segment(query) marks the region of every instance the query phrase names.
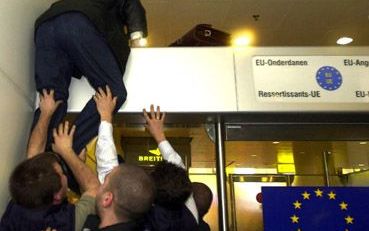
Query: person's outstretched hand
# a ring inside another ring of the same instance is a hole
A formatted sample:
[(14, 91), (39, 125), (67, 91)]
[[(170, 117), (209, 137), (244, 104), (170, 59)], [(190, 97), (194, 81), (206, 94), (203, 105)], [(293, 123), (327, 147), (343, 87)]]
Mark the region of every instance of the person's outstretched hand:
[(66, 122), (59, 124), (58, 129), (54, 128), (53, 131), (54, 142), (52, 146), (53, 151), (61, 155), (61, 156), (66, 155), (72, 153), (74, 153), (72, 145), (73, 143), (73, 137), (76, 127), (74, 124), (70, 130), (69, 127), (69, 123), (67, 120)]
[(145, 109), (143, 109), (143, 114), (146, 121), (146, 125), (145, 126), (152, 136), (156, 141), (158, 144), (166, 139), (163, 128), (164, 128), (165, 114), (160, 112), (160, 106), (157, 106), (156, 112), (155, 113), (154, 106), (155, 105), (151, 105), (150, 108), (150, 114), (147, 113)]
[(103, 89), (99, 87), (98, 90), (93, 97), (93, 98), (95, 102), (102, 121), (112, 122), (113, 113), (116, 106), (117, 96), (113, 97), (113, 96), (109, 87), (110, 86), (106, 86), (106, 93)]
[(41, 113), (46, 113), (44, 114), (51, 117), (57, 108), (62, 102), (62, 100), (55, 101), (54, 96), (54, 91), (52, 88), (49, 93), (46, 89), (42, 89), (42, 94), (40, 94), (40, 101), (39, 106)]

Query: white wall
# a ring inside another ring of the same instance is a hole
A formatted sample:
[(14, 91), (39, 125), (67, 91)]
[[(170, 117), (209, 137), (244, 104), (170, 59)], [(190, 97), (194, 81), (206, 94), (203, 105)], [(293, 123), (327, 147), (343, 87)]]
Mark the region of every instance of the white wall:
[(38, 15), (48, 7), (52, 1), (48, 0), (0, 0), (0, 31), (1, 35), (0, 44), (0, 108), (0, 153), (1, 157), (0, 166), (0, 213), (2, 214), (9, 199), (8, 186), (8, 179), (11, 172), (16, 165), (25, 158), (25, 149), (28, 135), (33, 115), (33, 102), (34, 96), (33, 73), (33, 24)]

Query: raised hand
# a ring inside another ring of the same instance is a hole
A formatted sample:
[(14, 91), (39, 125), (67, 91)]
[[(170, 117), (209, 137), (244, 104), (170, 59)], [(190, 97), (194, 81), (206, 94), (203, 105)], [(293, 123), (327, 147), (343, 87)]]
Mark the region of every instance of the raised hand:
[(55, 127), (53, 130), (54, 143), (52, 144), (53, 151), (63, 156), (67, 154), (72, 152), (74, 153), (72, 146), (73, 142), (73, 137), (76, 127), (74, 124), (70, 130), (69, 127), (69, 122), (67, 121), (65, 122), (60, 124), (57, 129)]
[(93, 97), (93, 98), (95, 102), (102, 121), (104, 120), (111, 123), (112, 122), (112, 118), (113, 112), (116, 106), (117, 96), (113, 97), (113, 96), (109, 87), (110, 86), (106, 86), (106, 92), (101, 88), (99, 86), (98, 90)]
[(42, 89), (42, 94), (40, 94), (40, 101), (39, 106), (41, 113), (45, 113), (45, 115), (52, 116), (52, 115), (55, 111), (57, 108), (62, 102), (61, 100), (55, 101), (54, 96), (54, 91), (52, 88), (49, 93), (46, 89)]
[(166, 140), (164, 132), (164, 128), (165, 114), (160, 112), (160, 106), (157, 106), (156, 112), (155, 113), (154, 106), (155, 105), (151, 105), (150, 108), (150, 114), (147, 113), (145, 109), (143, 109), (143, 114), (146, 121), (146, 125), (145, 126), (146, 128), (150, 133), (156, 141), (158, 144), (162, 141)]

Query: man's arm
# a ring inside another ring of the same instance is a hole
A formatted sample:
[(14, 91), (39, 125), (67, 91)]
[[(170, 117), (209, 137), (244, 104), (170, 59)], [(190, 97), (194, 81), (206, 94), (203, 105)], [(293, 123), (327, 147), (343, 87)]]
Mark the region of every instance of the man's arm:
[(150, 114), (147, 113), (145, 109), (143, 109), (143, 111), (144, 117), (146, 121), (146, 125), (145, 126), (157, 143), (161, 153), (164, 159), (165, 160), (183, 168), (185, 168), (184, 164), (179, 154), (174, 150), (170, 144), (166, 139), (165, 134), (163, 128), (164, 128), (165, 114), (160, 112), (160, 108), (158, 105), (156, 113), (152, 104), (150, 107)]
[(61, 156), (72, 171), (83, 193), (83, 195), (87, 195), (95, 197), (98, 188), (100, 184), (96, 176), (90, 168), (78, 158), (73, 149), (72, 150), (73, 137), (76, 127), (73, 125), (71, 129), (69, 129), (69, 124), (67, 120), (64, 124), (62, 122), (58, 127), (53, 130), (54, 143), (52, 147), (55, 152)]
[(93, 98), (96, 104), (100, 117), (101, 122), (99, 128), (98, 136), (95, 155), (96, 155), (96, 167), (100, 183), (103, 183), (106, 175), (110, 173), (113, 168), (118, 165), (118, 159), (113, 137), (113, 128), (112, 123), (113, 113), (116, 103), (117, 98), (112, 96), (110, 88), (106, 85), (106, 94), (100, 87)]
[[(165, 134), (163, 128), (164, 128), (165, 114), (160, 112), (160, 108), (158, 105), (157, 107), (156, 113), (152, 104), (150, 107), (150, 117), (144, 108), (143, 111), (144, 117), (147, 123), (145, 126), (157, 143), (164, 160), (165, 160), (185, 169), (185, 166), (179, 154), (177, 153), (166, 139)], [(185, 203), (186, 207), (190, 210), (193, 215), (198, 223), (199, 222), (198, 215), (198, 211), (192, 193)]]
[(125, 19), (127, 25), (127, 29), (130, 36), (131, 42), (133, 46), (137, 45), (139, 40), (143, 38), (147, 37), (147, 24), (145, 10), (140, 1), (141, 0), (131, 0), (127, 1), (122, 1), (122, 3), (120, 7), (120, 13), (122, 18)]
[(40, 99), (39, 107), (40, 109), (40, 115), (38, 120), (35, 126), (31, 132), (29, 139), (26, 154), (27, 152), (27, 159), (31, 158), (36, 155), (45, 151), (47, 139), (48, 128), (53, 114), (57, 108), (63, 101), (56, 101), (55, 103), (54, 96), (54, 90), (50, 90), (49, 94), (46, 89), (42, 89), (42, 94), (39, 95)]

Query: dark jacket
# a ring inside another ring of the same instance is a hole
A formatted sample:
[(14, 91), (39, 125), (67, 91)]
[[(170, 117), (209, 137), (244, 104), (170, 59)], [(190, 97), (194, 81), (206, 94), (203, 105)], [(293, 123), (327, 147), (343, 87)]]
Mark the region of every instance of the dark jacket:
[(35, 25), (35, 29), (36, 31), (39, 25), (48, 20), (67, 12), (80, 12), (87, 16), (106, 39), (116, 57), (120, 63), (122, 72), (124, 72), (126, 62), (128, 58), (130, 50), (128, 42), (129, 40), (129, 34), (136, 31), (142, 31), (145, 38), (147, 35), (147, 26), (145, 12), (144, 8), (139, 0), (61, 0), (52, 4), (50, 8), (37, 19)]
[(193, 215), (187, 207), (183, 205), (182, 207), (175, 210), (171, 210), (158, 205), (154, 205), (150, 210), (146, 216), (145, 222), (145, 226), (146, 230), (153, 231), (198, 231), (198, 225)]
[(199, 231), (209, 231), (211, 230), (209, 225), (202, 219), (200, 219), (199, 222)]
[(99, 218), (97, 215), (89, 215), (86, 220), (83, 227), (83, 230), (96, 231), (142, 231), (143, 229), (138, 226), (134, 221), (132, 221), (124, 223), (120, 223), (116, 224), (100, 229), (98, 228), (100, 223), (100, 219)]
[(75, 206), (66, 202), (59, 205), (54, 205), (50, 207), (42, 209), (28, 209), (18, 205), (11, 201), (8, 205), (4, 214), (1, 220), (0, 227), (0, 231), (39, 231), (46, 230), (47, 227), (52, 227), (59, 231), (70, 231), (75, 229)]

